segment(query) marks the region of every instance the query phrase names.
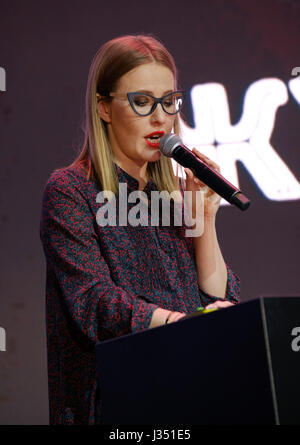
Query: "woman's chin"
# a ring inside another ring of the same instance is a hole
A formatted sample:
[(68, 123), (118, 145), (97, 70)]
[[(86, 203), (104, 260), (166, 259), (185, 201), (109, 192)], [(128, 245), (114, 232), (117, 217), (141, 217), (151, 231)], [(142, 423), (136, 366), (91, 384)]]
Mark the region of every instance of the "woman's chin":
[(148, 161), (150, 162), (154, 162), (159, 160), (160, 159), (162, 154), (160, 150), (158, 149), (153, 149), (153, 153), (149, 157)]

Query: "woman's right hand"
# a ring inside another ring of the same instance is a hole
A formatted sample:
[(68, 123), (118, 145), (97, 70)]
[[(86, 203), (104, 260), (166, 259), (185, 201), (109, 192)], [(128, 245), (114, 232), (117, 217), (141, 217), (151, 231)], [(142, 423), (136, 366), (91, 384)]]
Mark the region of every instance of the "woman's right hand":
[(158, 308), (154, 310), (151, 321), (149, 327), (151, 328), (161, 326), (166, 324), (166, 320), (167, 321), (169, 322), (167, 324), (175, 322), (182, 318), (187, 314), (175, 311), (172, 311), (160, 308)]

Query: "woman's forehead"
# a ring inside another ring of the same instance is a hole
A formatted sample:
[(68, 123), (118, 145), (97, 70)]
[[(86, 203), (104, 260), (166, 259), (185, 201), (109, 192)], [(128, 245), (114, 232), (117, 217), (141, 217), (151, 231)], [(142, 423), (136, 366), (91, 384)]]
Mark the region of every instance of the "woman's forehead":
[(158, 91), (158, 90), (162, 92), (174, 90), (175, 85), (175, 81), (174, 76), (171, 70), (167, 67), (161, 64), (154, 62), (141, 65), (133, 69), (124, 75), (119, 79), (118, 85), (118, 89), (119, 89), (125, 92), (134, 91), (145, 91), (154, 93)]

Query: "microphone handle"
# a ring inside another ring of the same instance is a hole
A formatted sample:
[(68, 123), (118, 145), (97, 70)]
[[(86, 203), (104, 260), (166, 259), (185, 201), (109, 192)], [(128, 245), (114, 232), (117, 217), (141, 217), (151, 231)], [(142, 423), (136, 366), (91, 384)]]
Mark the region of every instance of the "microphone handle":
[(177, 146), (172, 152), (172, 157), (182, 166), (191, 170), (195, 176), (203, 182), (228, 202), (231, 204), (235, 205), (242, 210), (246, 210), (249, 206), (250, 202), (246, 196), (238, 189), (228, 181), (217, 171), (210, 167), (193, 154), (189, 149), (179, 146)]

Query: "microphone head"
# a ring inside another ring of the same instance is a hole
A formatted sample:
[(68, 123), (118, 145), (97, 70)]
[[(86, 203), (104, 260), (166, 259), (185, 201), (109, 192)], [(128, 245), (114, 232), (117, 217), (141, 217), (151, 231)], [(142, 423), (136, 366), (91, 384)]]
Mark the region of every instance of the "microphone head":
[(173, 151), (177, 146), (182, 145), (182, 141), (178, 135), (173, 133), (171, 133), (164, 135), (160, 140), (159, 147), (160, 151), (166, 156), (168, 157), (172, 157), (172, 153)]

